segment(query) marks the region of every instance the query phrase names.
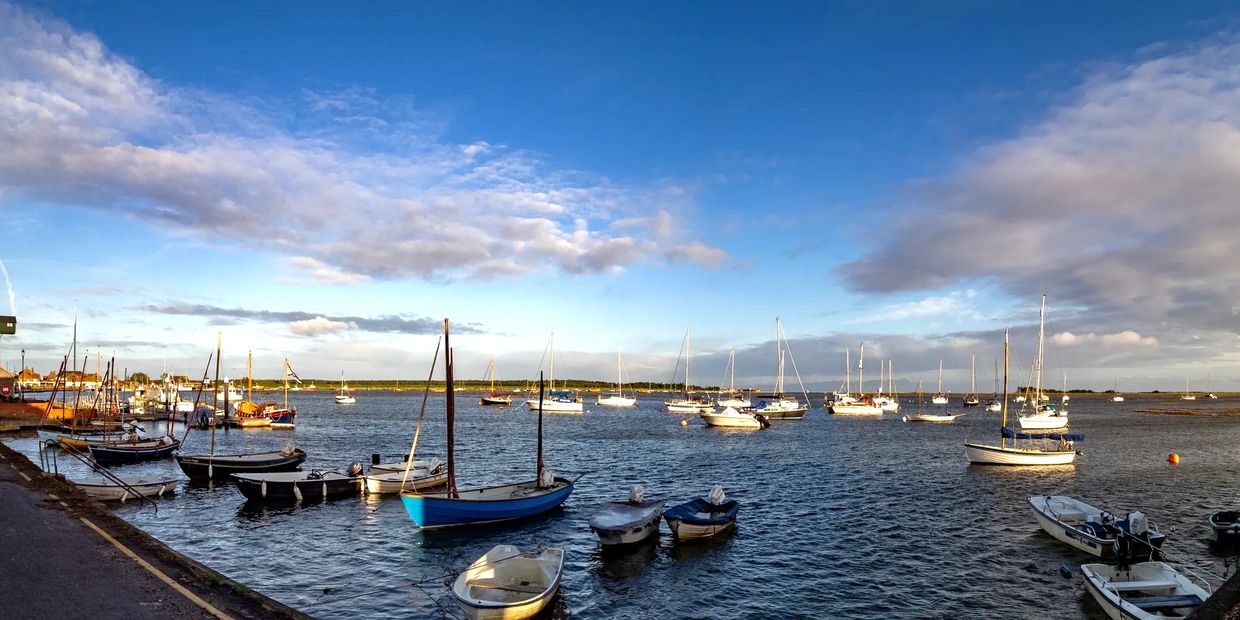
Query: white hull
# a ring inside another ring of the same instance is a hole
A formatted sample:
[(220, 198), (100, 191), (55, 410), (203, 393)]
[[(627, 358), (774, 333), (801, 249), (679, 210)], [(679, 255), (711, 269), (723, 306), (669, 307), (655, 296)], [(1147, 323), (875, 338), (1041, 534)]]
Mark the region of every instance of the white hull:
[(739, 412), (731, 408), (727, 408), (723, 411), (718, 413), (704, 413), (699, 415), (707, 426), (735, 428), (760, 429), (764, 427), (763, 423), (753, 414)]
[(971, 444), (965, 443), (965, 450), (970, 463), (984, 465), (1039, 466), (1073, 464), (1076, 455), (1076, 451), (1047, 451), (1010, 447), (1003, 447), (980, 444)]
[(894, 413), (899, 411), (900, 405), (898, 401), (894, 400), (891, 400), (879, 406), (883, 412), (890, 412)]
[(166, 493), (174, 493), (180, 481), (174, 479), (163, 480), (146, 477), (120, 477), (124, 482), (138, 494), (136, 495), (127, 488), (117, 485), (109, 479), (100, 476), (73, 482), (76, 486), (92, 498), (102, 501), (117, 501), (124, 502), (130, 499), (134, 499), (138, 496), (153, 497), (159, 497)]
[(722, 408), (731, 407), (735, 409), (741, 409), (748, 408), (753, 406), (751, 400), (747, 399), (724, 399), (716, 401), (717, 406)]
[[(545, 413), (583, 413), (583, 404), (579, 402), (564, 402), (562, 401), (543, 399), (542, 410)], [(539, 407), (539, 403), (538, 399), (533, 399), (525, 401), (531, 411), (538, 411)]]
[(1121, 396), (1117, 396), (1112, 398), (1113, 403), (1114, 402), (1124, 402), (1125, 398)]
[(1051, 430), (1068, 428), (1069, 420), (1067, 416), (1058, 416), (1030, 415), (1018, 417), (1019, 424), (1022, 430)]
[(658, 533), (664, 502), (660, 500), (641, 504), (635, 504), (628, 502), (616, 502), (604, 504), (603, 509), (589, 520), (589, 525), (604, 546), (634, 544)]
[[(1106, 564), (1083, 564), (1080, 568), (1087, 589), (1109, 617), (1115, 620), (1163, 620), (1171, 618), (1187, 618), (1196, 610), (1198, 605), (1209, 597), (1210, 592), (1194, 583), (1187, 577), (1163, 562), (1143, 562), (1132, 565), (1127, 572)], [(1147, 611), (1139, 606), (1141, 599), (1176, 597), (1184, 602), (1184, 606)], [(1201, 582), (1208, 587), (1209, 583)]]
[(985, 411), (997, 413), (1002, 411), (1002, 405), (997, 403), (992, 404), (985, 405)]
[(596, 402), (596, 405), (614, 407), (632, 407), (636, 405), (637, 399), (632, 397), (613, 396), (603, 397), (599, 397)]
[(346, 395), (336, 395), (335, 400), (336, 404), (341, 405), (351, 405), (356, 403), (356, 398), (352, 396)]
[(677, 519), (667, 519), (668, 525), (676, 539), (681, 540), (687, 540), (711, 537), (728, 530), (735, 525), (735, 521), (730, 521), (724, 524), (718, 525), (701, 525), (688, 523)]
[(945, 405), (949, 402), (947, 397), (937, 396), (932, 398), (931, 403), (935, 405)]
[(563, 549), (547, 549), (538, 555), (523, 554), (515, 546), (499, 545), (476, 561), (453, 582), (452, 593), (464, 615), (470, 619), (491, 620), (518, 620), (538, 615), (554, 597), (559, 588), (563, 563)]
[[(371, 465), (370, 471), (371, 475), (384, 473), (399, 472), (403, 473), (406, 469), (407, 463), (403, 462), (394, 462)], [(414, 459), (411, 470), (431, 470), (437, 467), (440, 462), (437, 457), (430, 459)]]
[(665, 401), (664, 405), (669, 413), (684, 414), (707, 413), (715, 411), (712, 404), (693, 401)]
[(414, 469), (409, 472), (408, 478), (406, 481), (404, 471), (395, 472), (373, 473), (365, 477), (366, 490), (367, 494), (386, 494), (397, 493), (403, 490), (421, 491), (434, 489), (445, 485), (448, 479), (446, 468), (440, 467), (433, 472), (423, 469)]
[(965, 414), (960, 414), (937, 415), (931, 414), (912, 414), (904, 416), (904, 420), (908, 422), (950, 423), (954, 421)]
[(874, 405), (869, 405), (857, 403), (851, 404), (838, 404), (830, 406), (830, 413), (837, 415), (880, 415), (884, 412), (881, 407)]

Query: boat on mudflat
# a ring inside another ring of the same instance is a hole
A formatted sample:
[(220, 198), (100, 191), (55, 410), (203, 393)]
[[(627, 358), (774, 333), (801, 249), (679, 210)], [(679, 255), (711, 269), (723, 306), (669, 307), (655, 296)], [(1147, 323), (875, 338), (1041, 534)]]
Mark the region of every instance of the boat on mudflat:
[(712, 489), (709, 498), (697, 498), (664, 510), (663, 516), (676, 539), (682, 541), (710, 537), (734, 527), (740, 505), (734, 500), (726, 498), (721, 488), (717, 486)]
[(535, 616), (547, 606), (557, 593), (561, 580), (564, 553), (562, 549), (548, 548), (538, 554), (525, 554), (513, 545), (497, 545), (469, 566), (453, 583), (452, 594), (466, 617), (473, 619), (518, 620)]
[(117, 479), (125, 484), (119, 484), (114, 480), (105, 476), (96, 476), (84, 479), (72, 481), (75, 486), (94, 499), (102, 501), (118, 501), (122, 502), (139, 497), (159, 497), (167, 493), (174, 493), (179, 483), (178, 479), (167, 479), (149, 476), (122, 477)]
[(590, 518), (589, 527), (597, 535), (604, 546), (624, 545), (640, 542), (658, 533), (665, 500), (661, 498), (644, 499), (644, 489), (640, 486), (634, 486), (627, 501), (604, 503), (599, 511)]
[(1031, 496), (1028, 501), (1040, 526), (1053, 537), (1075, 548), (1105, 560), (1112, 560), (1124, 558), (1139, 560), (1156, 558), (1166, 538), (1141, 512), (1128, 513), (1124, 519), (1118, 519), (1108, 511), (1100, 509), (1074, 498), (1063, 496)]
[(345, 472), (334, 470), (323, 471), (319, 470), (246, 474), (232, 474), (231, 478), (248, 501), (316, 501), (338, 497), (355, 496), (361, 494), (365, 479), (361, 476), (362, 467), (359, 463), (355, 463)]
[(223, 480), (236, 473), (255, 473), (288, 472), (296, 471), (306, 458), (306, 454), (302, 449), (292, 448), (286, 450), (243, 454), (219, 455), (177, 455), (175, 458), (184, 473), (192, 479), (208, 479)]
[(1188, 618), (1210, 597), (1211, 587), (1205, 580), (1187, 570), (1183, 574), (1163, 562), (1143, 562), (1124, 567), (1098, 563), (1081, 565), (1080, 569), (1088, 590), (1109, 617), (1115, 620), (1163, 620), (1173, 618)]

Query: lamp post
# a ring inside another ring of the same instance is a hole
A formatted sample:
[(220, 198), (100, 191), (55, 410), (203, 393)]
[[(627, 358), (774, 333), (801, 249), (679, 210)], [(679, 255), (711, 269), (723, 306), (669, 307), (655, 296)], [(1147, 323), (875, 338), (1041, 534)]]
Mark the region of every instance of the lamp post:
[(19, 371), (18, 378), (18, 388), (21, 393), (21, 399), (24, 403), (24, 386), (22, 376), (24, 375), (25, 365), (25, 352), (24, 347), (21, 351), (21, 367)]

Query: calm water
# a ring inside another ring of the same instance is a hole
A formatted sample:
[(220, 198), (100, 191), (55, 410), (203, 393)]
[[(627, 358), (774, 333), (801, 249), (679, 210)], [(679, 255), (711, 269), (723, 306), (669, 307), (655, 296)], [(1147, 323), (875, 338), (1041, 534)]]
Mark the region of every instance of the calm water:
[[(1216, 575), (1230, 574), (1225, 559), (1211, 554), (1203, 518), (1215, 510), (1240, 507), (1235, 461), (1240, 443), (1240, 418), (1152, 416), (1132, 410), (1155, 406), (1180, 407), (1178, 402), (1130, 399), (1126, 404), (1080, 398), (1072, 402), (1073, 430), (1088, 435), (1075, 467), (1043, 469), (980, 468), (967, 466), (961, 445), (966, 439), (994, 441), (998, 416), (974, 409), (954, 425), (908, 424), (892, 413), (877, 419), (831, 417), (818, 406), (801, 422), (782, 422), (763, 432), (708, 430), (697, 419), (660, 413), (653, 397), (633, 411), (589, 407), (585, 416), (546, 416), (546, 460), (559, 474), (587, 473), (562, 509), (529, 521), (505, 525), (423, 532), (414, 527), (398, 499), (346, 499), (306, 506), (271, 508), (248, 505), (231, 484), (192, 486), (154, 510), (128, 505), (116, 512), (173, 547), (283, 602), (322, 618), (456, 617), (457, 613), (446, 585), (454, 575), (495, 544), (510, 543), (529, 551), (555, 545), (567, 549), (564, 582), (553, 612), (556, 617), (678, 617), (761, 618), (806, 614), (862, 618), (914, 618), (968, 616), (1102, 618), (1101, 612), (1076, 579), (1062, 578), (1058, 567), (1089, 560), (1039, 531), (1025, 500), (1031, 494), (1067, 494), (1115, 511), (1141, 509), (1170, 536), (1166, 549), (1172, 559)], [(216, 435), (220, 452), (279, 449), (290, 439), (309, 453), (306, 468), (343, 467), (377, 452), (392, 461), (408, 450), (421, 394), (360, 392), (355, 407), (338, 407), (329, 393), (301, 393), (293, 399), (300, 412), (296, 431), (230, 431)], [(622, 498), (635, 483), (675, 501), (705, 494), (716, 482), (742, 503), (737, 532), (703, 543), (675, 545), (666, 529), (658, 542), (623, 554), (602, 553), (586, 522), (600, 502)], [(533, 478), (535, 461), (535, 416), (524, 408), (475, 408), (473, 396), (458, 398), (458, 483), (463, 487)], [(431, 397), (418, 455), (444, 457), (443, 398)], [(117, 468), (124, 473), (181, 474), (173, 461)], [(194, 430), (184, 452), (205, 452), (210, 434)], [(10, 444), (34, 456), (35, 440), (20, 438)], [(1227, 409), (1227, 400), (1189, 405), (1200, 409)], [(1171, 450), (1182, 455), (1181, 466), (1166, 465)]]

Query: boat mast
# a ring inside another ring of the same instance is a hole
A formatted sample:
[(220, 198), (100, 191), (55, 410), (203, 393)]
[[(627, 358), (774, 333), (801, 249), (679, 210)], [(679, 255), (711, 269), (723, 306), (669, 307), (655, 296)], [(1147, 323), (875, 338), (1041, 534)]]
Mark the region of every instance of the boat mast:
[(859, 368), (859, 394), (864, 395), (864, 345), (863, 341), (860, 345)]
[(535, 486), (539, 488), (541, 481), (541, 473), (544, 469), (543, 450), (543, 402), (544, 386), (542, 374), (540, 371), (539, 390), (539, 402), (537, 432), (537, 452), (536, 467)]
[(938, 380), (938, 386), (937, 390), (936, 395), (942, 395), (943, 393), (942, 383), (943, 363), (942, 359), (940, 359), (939, 371)]
[[(219, 409), (219, 404), (220, 396), (219, 389), (220, 359), (222, 343), (222, 331), (217, 331), (217, 348), (215, 358), (215, 373), (212, 385), (214, 394), (212, 416), (210, 425), (211, 429), (210, 454), (214, 457), (216, 427), (215, 414)], [(209, 467), (209, 475), (213, 475), (213, 460)]]
[(618, 384), (619, 397), (623, 398), (623, 381), (622, 364), (621, 349), (618, 345), (617, 354), (617, 362)]
[(850, 350), (846, 349), (846, 394), (851, 394), (851, 371)]
[(247, 358), (247, 385), (246, 400), (253, 401), (252, 390), (252, 350), (249, 350)]
[(455, 399), (452, 351), (449, 341), (449, 319), (445, 317), (444, 322), (445, 378), (446, 389), (445, 394), (447, 460), (448, 479), (447, 488), (448, 498), (458, 498), (455, 476), (454, 424), (455, 412)]
[(775, 322), (777, 341), (777, 368), (776, 387), (775, 392), (777, 396), (782, 395), (784, 390), (784, 358), (782, 346), (782, 326), (779, 317), (776, 317)]
[(975, 353), (971, 357), (971, 395), (976, 395), (976, 372)]
[(1004, 356), (1003, 389), (1003, 399), (1002, 403), (1000, 448), (1006, 448), (1006, 438), (1002, 429), (1006, 428), (1006, 424), (1008, 409), (1008, 374), (1009, 354), (1008, 331), (1005, 329)]
[(288, 410), (288, 392), (289, 388), (288, 383), (288, 379), (289, 371), (291, 367), (286, 357), (284, 360), (283, 382), (284, 402), (284, 409)]
[[(550, 363), (550, 381), (551, 389), (555, 390), (554, 373), (555, 364), (554, 349), (554, 332), (551, 332), (549, 343)], [(543, 375), (540, 371), (540, 377)]]
[(1042, 376), (1044, 357), (1043, 345), (1044, 333), (1044, 325), (1045, 303), (1046, 295), (1043, 293), (1039, 318), (1039, 325), (1037, 355), (1035, 360), (1036, 368), (1036, 375), (1035, 394), (1039, 403), (1041, 402), (1042, 390)]
[(894, 388), (893, 361), (889, 359), (887, 363), (888, 375), (888, 391), (890, 396), (894, 398), (897, 397), (898, 393)]
[(684, 387), (686, 399), (689, 399), (689, 371), (691, 352), (691, 328), (687, 328), (685, 338), (685, 364), (686, 368), (685, 373), (685, 383)]

